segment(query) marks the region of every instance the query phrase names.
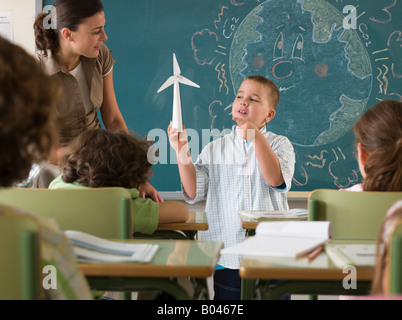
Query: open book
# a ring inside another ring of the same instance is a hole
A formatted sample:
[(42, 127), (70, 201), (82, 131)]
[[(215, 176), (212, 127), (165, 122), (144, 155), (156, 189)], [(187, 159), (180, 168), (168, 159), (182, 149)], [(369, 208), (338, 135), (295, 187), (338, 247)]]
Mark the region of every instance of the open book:
[(107, 240), (79, 231), (67, 230), (65, 233), (74, 247), (74, 251), (79, 262), (103, 262), (107, 263), (120, 262), (132, 262), (149, 263), (152, 259), (158, 249), (158, 245), (150, 244), (131, 244)]
[(328, 256), (337, 267), (342, 268), (348, 265), (358, 266), (360, 267), (373, 266), (375, 265), (376, 251), (376, 244), (343, 244), (327, 243), (325, 246), (325, 250)]
[(273, 222), (260, 222), (256, 229), (256, 235), (247, 239), (241, 243), (237, 245), (223, 249), (220, 254), (255, 255), (260, 255), (278, 257), (282, 257), (297, 258), (305, 255), (329, 241), (332, 236), (332, 230), (330, 221), (275, 221)]
[(264, 210), (239, 211), (238, 213), (243, 216), (254, 219), (263, 221), (264, 220), (271, 220), (269, 221), (278, 220), (283, 220), (287, 219), (296, 220), (307, 220), (308, 214), (308, 209), (291, 209), (284, 211)]

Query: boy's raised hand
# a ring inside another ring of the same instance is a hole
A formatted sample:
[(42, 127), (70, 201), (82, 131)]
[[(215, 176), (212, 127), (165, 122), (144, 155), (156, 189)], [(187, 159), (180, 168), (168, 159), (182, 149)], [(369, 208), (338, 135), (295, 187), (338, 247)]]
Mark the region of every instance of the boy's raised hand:
[(174, 150), (175, 150), (178, 157), (179, 164), (183, 164), (186, 165), (191, 163), (192, 161), (191, 155), (188, 143), (188, 137), (185, 128), (184, 124), (183, 126), (183, 130), (181, 133), (177, 132), (177, 129), (172, 128), (172, 124), (170, 124), (168, 128), (168, 132), (169, 140), (170, 144)]
[(169, 142), (172, 147), (176, 152), (177, 153), (179, 153), (182, 148), (187, 145), (188, 145), (188, 137), (186, 133), (185, 127), (183, 124), (183, 132), (179, 133), (177, 130), (172, 127), (172, 123), (171, 122), (168, 128), (168, 132)]
[(256, 132), (257, 131), (259, 131), (257, 126), (253, 123), (247, 120), (237, 117), (233, 117), (232, 120), (234, 120), (237, 124), (237, 125), (240, 129), (240, 133), (242, 138), (248, 141), (253, 142), (255, 138)]

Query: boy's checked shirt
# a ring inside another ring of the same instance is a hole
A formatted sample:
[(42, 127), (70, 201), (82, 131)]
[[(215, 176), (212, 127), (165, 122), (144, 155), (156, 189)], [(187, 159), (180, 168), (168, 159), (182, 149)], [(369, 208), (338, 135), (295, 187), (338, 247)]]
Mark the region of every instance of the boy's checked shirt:
[[(195, 164), (197, 185), (197, 193), (194, 199), (189, 198), (183, 189), (184, 199), (189, 203), (193, 203), (206, 199), (206, 212), (209, 226), (208, 230), (201, 233), (202, 240), (223, 241), (226, 248), (244, 241), (246, 230), (242, 228), (240, 219), (238, 215), (238, 210), (288, 210), (288, 205), (286, 193), (290, 190), (295, 164), (295, 154), (291, 142), (285, 137), (267, 131), (265, 126), (260, 130), (269, 142), (271, 147), (279, 159), (281, 170), (286, 186), (282, 188), (274, 188), (267, 184), (260, 171), (254, 149), (251, 145), (247, 146), (247, 141), (241, 138), (239, 127), (233, 126), (231, 133), (208, 144), (202, 151)], [(236, 269), (240, 268), (240, 256), (224, 255), (219, 259), (219, 264), (227, 268)]]

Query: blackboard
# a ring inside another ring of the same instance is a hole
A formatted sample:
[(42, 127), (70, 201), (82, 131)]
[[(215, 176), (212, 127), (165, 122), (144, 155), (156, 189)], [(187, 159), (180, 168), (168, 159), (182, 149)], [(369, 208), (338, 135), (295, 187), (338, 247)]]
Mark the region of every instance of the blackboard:
[[(198, 84), (200, 89), (180, 85), (184, 123), (192, 135), (193, 157), (211, 139), (208, 134), (213, 128), (217, 138), (219, 131), (232, 128), (231, 104), (243, 78), (252, 74), (261, 74), (273, 80), (281, 90), (281, 98), (276, 117), (268, 126), (268, 130), (289, 137), (295, 149), (297, 162), (291, 191), (308, 191), (318, 188), (337, 188), (349, 187), (361, 179), (357, 164), (352, 126), (367, 108), (384, 99), (402, 100), (402, 0), (246, 0), (117, 0), (103, 0), (106, 17), (107, 44), (116, 60), (114, 71), (116, 96), (121, 110), (129, 128), (144, 137), (152, 133), (161, 149), (159, 161), (153, 168), (154, 174), (151, 183), (160, 191), (179, 191), (180, 184), (177, 166), (168, 146), (166, 130), (172, 117), (173, 87), (157, 94), (158, 89), (173, 72), (173, 52), (176, 55), (183, 75)], [(355, 6), (355, 11), (344, 7), (348, 5)]]

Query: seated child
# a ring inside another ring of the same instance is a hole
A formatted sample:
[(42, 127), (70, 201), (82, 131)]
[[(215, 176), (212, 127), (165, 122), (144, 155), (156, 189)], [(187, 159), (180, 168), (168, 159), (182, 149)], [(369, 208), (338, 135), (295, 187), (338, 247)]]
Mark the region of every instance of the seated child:
[(363, 182), (344, 190), (351, 191), (402, 191), (402, 102), (390, 99), (379, 102), (367, 110), (356, 123), (353, 128), (356, 137), (356, 141), (358, 156), (358, 163), (361, 174), (363, 178)]
[(156, 230), (158, 223), (183, 222), (187, 220), (189, 215), (187, 206), (183, 203), (172, 201), (158, 203), (148, 198), (141, 198), (138, 188), (148, 180), (148, 173), (151, 167), (147, 155), (149, 145), (147, 141), (141, 141), (124, 132), (113, 132), (102, 129), (95, 129), (87, 131), (76, 137), (68, 147), (66, 152), (60, 161), (60, 167), (62, 174), (50, 184), (49, 189), (66, 188), (85, 188), (118, 187), (128, 188), (132, 196), (133, 231), (150, 234)]

